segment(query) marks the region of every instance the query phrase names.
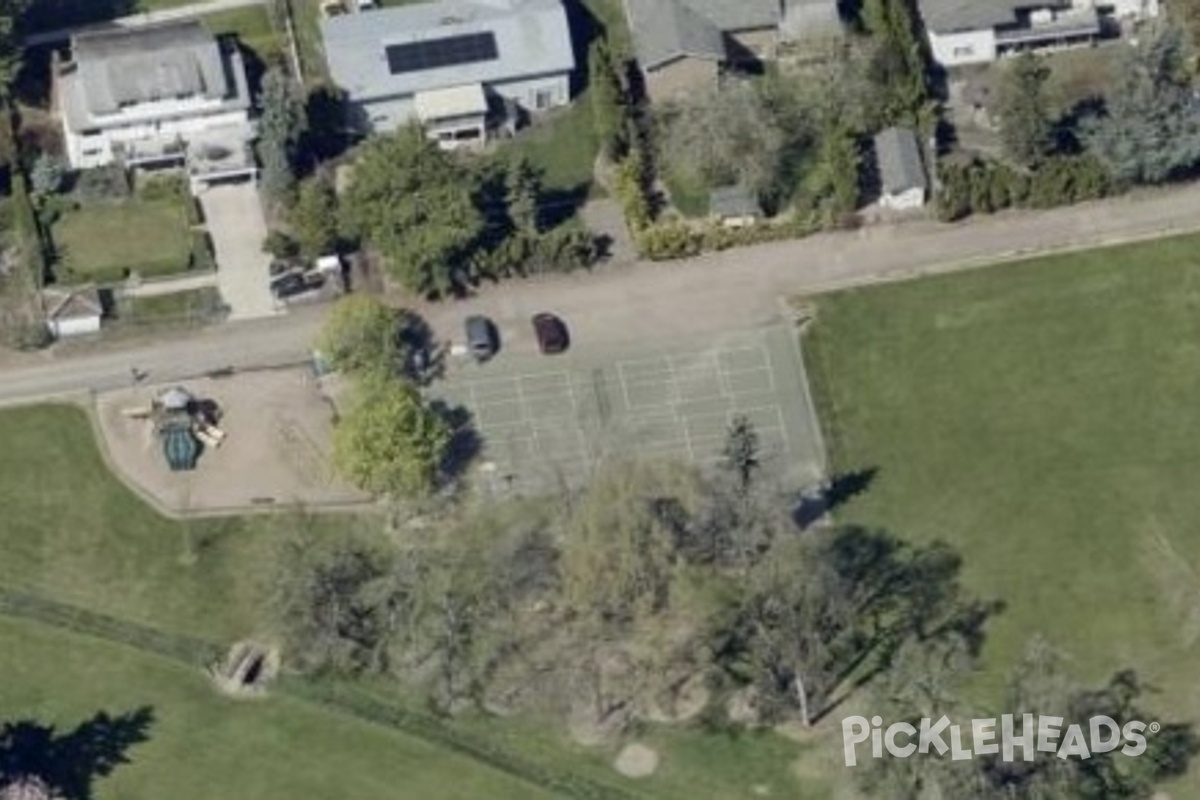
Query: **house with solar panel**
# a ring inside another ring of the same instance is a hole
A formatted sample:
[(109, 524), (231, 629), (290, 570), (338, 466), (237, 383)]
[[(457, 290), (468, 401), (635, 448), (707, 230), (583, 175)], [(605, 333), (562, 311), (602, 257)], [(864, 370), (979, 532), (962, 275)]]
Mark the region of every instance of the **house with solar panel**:
[(480, 145), (498, 129), (515, 127), (515, 119), (570, 103), (570, 79), (576, 65), (567, 16), (561, 0), (436, 0), (377, 10), (333, 16), (322, 21), (323, 42), (332, 78), (346, 93), (352, 127), (364, 133), (392, 131), (415, 120), (424, 126), (430, 137), (447, 149)]
[(70, 59), (57, 68), (55, 94), (61, 115), (67, 154), (72, 168), (85, 169), (120, 161), (130, 167), (186, 165), (194, 181), (253, 176), (257, 171), (249, 144), (255, 132), (250, 118), (251, 98), (243, 58), (233, 43), (220, 42), (200, 21), (188, 21), (136, 28), (80, 33), (72, 38)]

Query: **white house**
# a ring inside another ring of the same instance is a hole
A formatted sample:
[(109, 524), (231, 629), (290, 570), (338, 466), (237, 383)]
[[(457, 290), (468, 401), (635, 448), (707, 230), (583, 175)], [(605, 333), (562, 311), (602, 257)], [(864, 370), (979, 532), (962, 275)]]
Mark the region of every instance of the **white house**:
[(188, 166), (195, 181), (256, 172), (248, 144), (254, 135), (250, 116), (251, 100), (243, 60), (236, 47), (221, 43), (197, 20), (152, 26), (78, 34), (72, 38), (71, 58), (57, 73), (57, 94), (62, 116), (67, 153), (72, 167), (82, 170), (118, 161), (132, 167), (177, 164)]
[(1073, 46), (1091, 43), (1101, 35), (1106, 20), (1141, 20), (1156, 17), (1159, 12), (1159, 0), (971, 0), (918, 0), (919, 9), (927, 34), (933, 58), (945, 67), (989, 62), (1006, 53), (1029, 49)]
[(50, 334), (56, 338), (93, 334), (100, 332), (103, 310), (99, 295), (94, 287), (68, 290), (47, 289), (43, 291), (43, 302), (46, 313), (46, 321)]
[(917, 137), (912, 129), (892, 127), (881, 132), (875, 137), (874, 144), (881, 186), (880, 206), (899, 211), (920, 208), (926, 201), (928, 186)]
[(576, 64), (563, 0), (437, 0), (327, 18), (321, 22), (326, 56), (332, 78), (347, 94), (351, 126), (362, 132), (387, 132), (415, 120), (425, 125), (431, 136), (448, 148), (479, 143), (500, 118), (510, 119), (515, 108), (535, 114), (570, 102), (570, 78)]

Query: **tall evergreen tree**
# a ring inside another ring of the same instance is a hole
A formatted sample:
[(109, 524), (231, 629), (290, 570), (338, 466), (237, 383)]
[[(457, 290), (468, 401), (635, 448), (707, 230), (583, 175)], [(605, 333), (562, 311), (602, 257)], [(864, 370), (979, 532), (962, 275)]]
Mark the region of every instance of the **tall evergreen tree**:
[(1051, 72), (1041, 58), (1027, 51), (1011, 63), (1005, 74), (1000, 88), (998, 110), (1000, 121), (1000, 133), (1006, 154), (1018, 164), (1028, 167), (1036, 167), (1053, 151), (1053, 127), (1046, 90)]
[(1164, 182), (1200, 164), (1200, 114), (1185, 72), (1186, 49), (1178, 29), (1166, 29), (1129, 51), (1119, 69), (1115, 87), (1106, 95), (1104, 113), (1085, 122), (1082, 135), (1088, 149), (1107, 166), (1118, 182), (1152, 184)]
[(261, 101), (262, 112), (259, 122), (258, 154), (262, 164), (262, 185), (270, 197), (282, 201), (288, 199), (295, 187), (297, 161), (300, 142), (305, 130), (305, 104), (299, 89), (284, 71), (277, 67), (272, 67), (263, 75)]

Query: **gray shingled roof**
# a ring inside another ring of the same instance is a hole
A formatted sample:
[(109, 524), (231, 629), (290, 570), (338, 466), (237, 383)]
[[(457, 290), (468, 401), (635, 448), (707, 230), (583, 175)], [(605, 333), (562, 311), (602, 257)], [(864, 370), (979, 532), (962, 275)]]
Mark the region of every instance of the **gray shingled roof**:
[(73, 56), (83, 87), (87, 110), (93, 114), (109, 114), (117, 111), (121, 106), (180, 96), (201, 96), (216, 100), (229, 96), (234, 88), (225, 71), (219, 46), (212, 35), (198, 20), (157, 26), (76, 35), (72, 43)]
[(726, 52), (722, 32), (716, 25), (698, 14), (679, 0), (626, 0), (626, 12), (634, 39), (638, 60), (644, 69), (652, 69), (684, 56), (719, 61), (725, 60)]
[(918, 0), (919, 11), (927, 28), (939, 32), (980, 29), (984, 29), (1015, 22), (1018, 9), (1034, 7), (1047, 7), (1064, 8), (1070, 5), (1069, 0), (1046, 0), (1034, 3), (1029, 0)]
[[(573, 71), (575, 61), (567, 18), (561, 0), (440, 0), (332, 17), (321, 22), (326, 56), (333, 79), (357, 101), (412, 95), (417, 92), (473, 83), (490, 83)], [(497, 43), (498, 59), (409, 72), (393, 75), (389, 71), (384, 49), (392, 45), (491, 31)]]
[(627, 18), (634, 38), (638, 59), (644, 69), (650, 69), (684, 56), (721, 61), (727, 57), (722, 33), (778, 26), (782, 17), (781, 0), (625, 0)]
[(914, 188), (927, 189), (928, 185), (922, 163), (918, 141), (915, 133), (912, 129), (892, 127), (880, 132), (875, 138), (874, 143), (882, 187), (885, 194), (897, 194)]

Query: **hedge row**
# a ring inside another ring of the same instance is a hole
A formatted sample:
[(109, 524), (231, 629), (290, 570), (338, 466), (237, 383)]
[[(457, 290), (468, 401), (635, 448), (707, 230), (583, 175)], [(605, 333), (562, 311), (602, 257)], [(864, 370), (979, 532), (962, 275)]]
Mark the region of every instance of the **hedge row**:
[(171, 634), (81, 608), (53, 601), (40, 596), (8, 589), (0, 589), (0, 614), (32, 620), (58, 628), (122, 644), (173, 660), (202, 667), (213, 663), (222, 653), (217, 645), (200, 639)]
[(954, 221), (975, 213), (990, 213), (1010, 207), (1047, 208), (1072, 204), (1106, 196), (1114, 190), (1113, 182), (1104, 165), (1090, 155), (1052, 157), (1032, 172), (1020, 172), (1001, 163), (977, 158), (965, 163), (942, 162), (938, 174), (941, 186), (937, 195), (937, 215), (942, 221)]

